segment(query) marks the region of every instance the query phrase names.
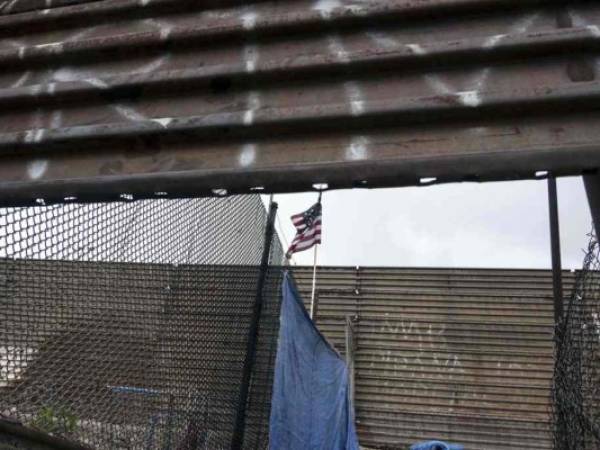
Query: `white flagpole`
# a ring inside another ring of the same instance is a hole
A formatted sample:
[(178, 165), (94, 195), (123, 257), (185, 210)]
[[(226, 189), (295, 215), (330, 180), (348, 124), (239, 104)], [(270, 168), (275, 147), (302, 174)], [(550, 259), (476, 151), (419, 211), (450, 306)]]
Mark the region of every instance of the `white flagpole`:
[(310, 309), (310, 318), (313, 319), (314, 315), (315, 296), (316, 288), (316, 278), (317, 264), (318, 244), (315, 244), (314, 249), (314, 257), (313, 270), (312, 289)]
[[(316, 284), (317, 266), (317, 262), (318, 248), (319, 244), (317, 243), (314, 247), (314, 256), (313, 269), (312, 292), (311, 297), (310, 314), (310, 318), (313, 319), (314, 317), (315, 295), (316, 293)], [(318, 202), (320, 205), (322, 196), (322, 191), (319, 191)]]

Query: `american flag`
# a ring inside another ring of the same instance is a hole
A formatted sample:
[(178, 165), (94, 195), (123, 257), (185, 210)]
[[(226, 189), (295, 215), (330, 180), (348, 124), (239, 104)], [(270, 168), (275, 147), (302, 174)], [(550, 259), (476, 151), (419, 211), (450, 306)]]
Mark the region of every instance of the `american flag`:
[(320, 201), (319, 201), (306, 211), (302, 213), (292, 216), (291, 219), (297, 231), (295, 236), (285, 256), (289, 259), (292, 254), (312, 248), (314, 245), (322, 243), (321, 242), (322, 208)]

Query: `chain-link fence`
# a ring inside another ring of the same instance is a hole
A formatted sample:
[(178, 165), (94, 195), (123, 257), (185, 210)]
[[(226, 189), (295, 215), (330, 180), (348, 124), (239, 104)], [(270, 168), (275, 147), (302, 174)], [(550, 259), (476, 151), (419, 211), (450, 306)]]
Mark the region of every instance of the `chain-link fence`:
[(574, 289), (565, 305), (564, 316), (557, 327), (556, 336), (557, 341), (553, 391), (554, 450), (600, 450), (600, 247), (596, 236), (592, 233), (582, 269), (578, 272)]
[(245, 427), (243, 449), (265, 448), (267, 444), (270, 397), (278, 328), (280, 264), (284, 255), (276, 235), (272, 240), (270, 264), (262, 292), (263, 302), (246, 404), (240, 396), (252, 319), (258, 291), (267, 220), (267, 214), (259, 196), (174, 200), (167, 199), (103, 204), (73, 204), (0, 209), (0, 414), (27, 425), (99, 449), (185, 450), (230, 448), (241, 410)]

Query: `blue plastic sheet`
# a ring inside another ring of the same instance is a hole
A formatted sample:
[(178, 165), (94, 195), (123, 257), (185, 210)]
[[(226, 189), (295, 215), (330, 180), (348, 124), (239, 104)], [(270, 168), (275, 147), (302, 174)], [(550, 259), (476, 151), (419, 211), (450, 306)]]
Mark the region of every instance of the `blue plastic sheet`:
[(464, 450), (463, 446), (456, 444), (448, 444), (444, 442), (438, 441), (428, 441), (430, 442), (425, 442), (417, 444), (411, 446), (410, 450)]
[(354, 414), (349, 400), (348, 371), (345, 363), (318, 331), (309, 317), (294, 285), (286, 273), (283, 281), (282, 290), (283, 296), (280, 320), (280, 328), (272, 400), (270, 423), (270, 450), (359, 450), (354, 423)]

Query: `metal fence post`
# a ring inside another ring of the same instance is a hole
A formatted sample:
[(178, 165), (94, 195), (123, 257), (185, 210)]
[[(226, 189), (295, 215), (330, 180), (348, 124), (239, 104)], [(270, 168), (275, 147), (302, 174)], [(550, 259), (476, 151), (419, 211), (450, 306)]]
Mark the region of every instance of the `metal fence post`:
[(265, 232), (265, 238), (260, 268), (258, 277), (257, 290), (251, 318), (247, 344), (246, 354), (243, 368), (237, 415), (231, 445), (232, 450), (241, 450), (243, 446), (246, 422), (246, 413), (249, 390), (256, 353), (257, 340), (263, 303), (263, 292), (269, 265), (271, 246), (274, 234), (274, 225), (278, 206), (276, 202), (270, 202), (268, 217)]
[(588, 199), (590, 210), (597, 236), (600, 232), (600, 174), (592, 174), (583, 176), (584, 184), (586, 191)]
[(559, 224), (557, 189), (556, 179), (552, 174), (548, 178), (549, 219), (550, 225), (551, 248), (552, 256), (553, 284), (554, 302), (554, 312), (555, 324), (557, 326), (563, 315), (563, 298), (562, 271)]
[(312, 305), (312, 313), (311, 318), (316, 325), (318, 317), (319, 299), (319, 290), (317, 289), (314, 294), (314, 301)]
[(172, 446), (173, 422), (174, 397), (172, 393), (169, 395), (167, 423), (167, 434), (165, 442), (163, 448), (165, 450), (171, 450)]
[(345, 334), (346, 364), (347, 362), (349, 381), (349, 393), (351, 405), (354, 405), (355, 389), (355, 339), (354, 316), (346, 315)]

